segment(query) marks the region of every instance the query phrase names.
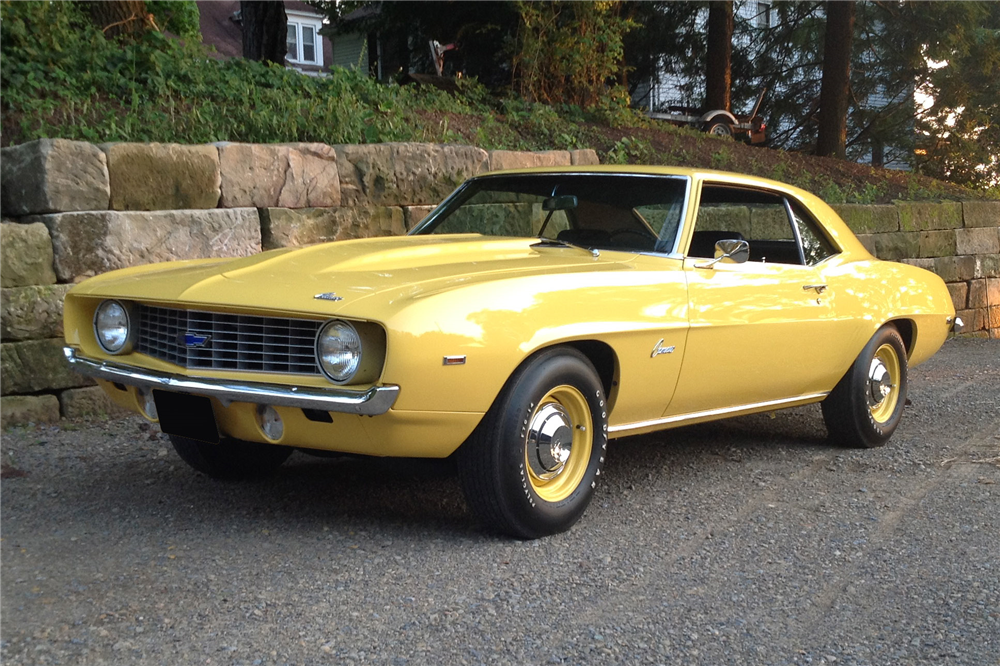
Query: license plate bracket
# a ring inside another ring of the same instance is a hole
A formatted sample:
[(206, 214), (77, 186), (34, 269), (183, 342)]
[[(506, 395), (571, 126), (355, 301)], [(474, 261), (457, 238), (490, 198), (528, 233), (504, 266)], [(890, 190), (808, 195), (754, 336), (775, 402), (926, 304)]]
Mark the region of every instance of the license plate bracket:
[(212, 443), (219, 443), (220, 437), (211, 402), (208, 397), (157, 390), (152, 391), (161, 430), (167, 434)]

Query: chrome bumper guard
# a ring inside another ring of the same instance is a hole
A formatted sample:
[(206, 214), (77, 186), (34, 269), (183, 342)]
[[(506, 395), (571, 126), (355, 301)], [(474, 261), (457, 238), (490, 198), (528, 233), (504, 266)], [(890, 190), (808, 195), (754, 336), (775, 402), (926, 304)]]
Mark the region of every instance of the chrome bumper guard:
[(239, 383), (228, 380), (198, 379), (140, 369), (106, 361), (98, 361), (80, 356), (74, 348), (64, 347), (64, 354), (73, 369), (83, 375), (131, 386), (161, 389), (213, 397), (225, 402), (242, 402), (374, 416), (386, 413), (393, 405), (399, 393), (399, 386), (382, 386), (360, 391), (336, 387), (326, 388), (300, 387), (261, 383)]

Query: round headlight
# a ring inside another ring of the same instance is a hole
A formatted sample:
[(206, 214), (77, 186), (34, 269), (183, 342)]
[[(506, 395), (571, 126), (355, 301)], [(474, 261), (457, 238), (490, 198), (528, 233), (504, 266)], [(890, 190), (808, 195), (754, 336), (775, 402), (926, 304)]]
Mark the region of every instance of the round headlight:
[(360, 364), (362, 350), (361, 339), (353, 326), (346, 322), (337, 320), (333, 320), (325, 324), (318, 333), (316, 344), (316, 353), (318, 362), (322, 370), (329, 379), (336, 383), (346, 383), (355, 375)]
[(95, 314), (94, 323), (96, 338), (103, 350), (112, 354), (117, 354), (127, 350), (130, 332), (130, 324), (128, 312), (124, 305), (117, 301), (109, 300), (100, 304)]

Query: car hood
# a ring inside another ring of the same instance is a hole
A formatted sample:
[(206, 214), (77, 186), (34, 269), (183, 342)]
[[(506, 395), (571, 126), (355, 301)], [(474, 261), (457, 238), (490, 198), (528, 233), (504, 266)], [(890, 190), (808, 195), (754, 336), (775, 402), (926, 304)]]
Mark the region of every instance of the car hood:
[(378, 296), (388, 305), (484, 281), (580, 271), (603, 271), (620, 269), (635, 254), (604, 251), (599, 256), (581, 247), (539, 246), (537, 239), (488, 238), (463, 234), (360, 239), (271, 251), (240, 259), (175, 262), (124, 269), (88, 280), (73, 290), (77, 294), (209, 307), (263, 309), (293, 313), (336, 314), (371, 317), (376, 315), (355, 308), (360, 302)]

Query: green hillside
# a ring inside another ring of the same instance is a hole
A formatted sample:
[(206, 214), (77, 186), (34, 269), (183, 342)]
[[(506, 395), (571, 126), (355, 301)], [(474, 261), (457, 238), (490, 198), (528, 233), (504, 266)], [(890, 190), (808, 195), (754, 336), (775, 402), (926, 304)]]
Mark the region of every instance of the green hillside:
[(306, 77), (290, 70), (239, 59), (224, 61), (212, 57), (203, 46), (151, 32), (135, 43), (109, 41), (81, 15), (74, 3), (1, 3), (0, 119), (3, 146), (47, 136), (99, 142), (121, 141), (199, 143), (222, 141), (267, 143), (307, 141), (331, 144), (406, 141), (467, 143), (487, 149), (596, 149), (604, 163), (642, 163), (692, 166), (745, 172), (785, 181), (815, 192), (830, 202), (876, 203), (897, 199), (963, 199), (996, 196), (910, 173), (875, 169), (843, 161), (744, 145), (655, 122), (610, 100), (603, 106), (583, 110), (574, 106), (550, 106), (494, 97), (474, 81), (460, 81), (455, 95), (432, 88), (381, 84), (352, 70), (335, 69), (325, 78)]

